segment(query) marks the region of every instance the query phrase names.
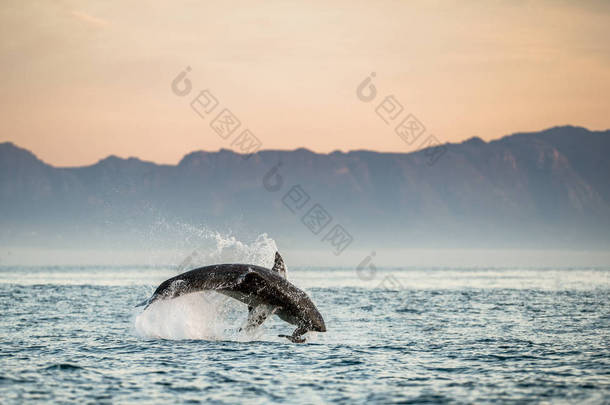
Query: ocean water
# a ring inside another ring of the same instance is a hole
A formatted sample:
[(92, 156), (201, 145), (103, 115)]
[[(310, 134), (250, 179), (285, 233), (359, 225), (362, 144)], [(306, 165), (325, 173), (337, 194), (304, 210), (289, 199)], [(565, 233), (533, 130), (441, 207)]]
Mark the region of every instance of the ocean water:
[(311, 295), (326, 321), (328, 332), (309, 336), (306, 344), (294, 344), (276, 335), (292, 333), (293, 327), (276, 318), (268, 320), (252, 337), (236, 331), (246, 318), (246, 306), (213, 293), (195, 294), (153, 305), (145, 312), (133, 305), (148, 297), (160, 281), (176, 274), (176, 268), (150, 267), (0, 267), (0, 402), (4, 404), (42, 402), (118, 403), (144, 401), (148, 403), (300, 403), (451, 403), (496, 402), (610, 403), (610, 268), (532, 269), (504, 268), (382, 269), (362, 279), (354, 269), (290, 268), (288, 278)]

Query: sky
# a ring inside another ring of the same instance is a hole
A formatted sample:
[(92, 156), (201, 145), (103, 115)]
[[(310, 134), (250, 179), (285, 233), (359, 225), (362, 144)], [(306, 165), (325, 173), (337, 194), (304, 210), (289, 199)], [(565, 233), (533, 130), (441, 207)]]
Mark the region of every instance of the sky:
[[(172, 1), (78, 0), (34, 1), (4, 0), (0, 6), (0, 142), (9, 141), (28, 149), (47, 162), (59, 166), (89, 165), (111, 154), (173, 164), (192, 150), (237, 149), (236, 139), (245, 128), (259, 140), (263, 149), (294, 149), (302, 146), (317, 152), (364, 149), (403, 152), (419, 149), (425, 139), (456, 143), (476, 135), (488, 141), (507, 134), (569, 124), (600, 130), (610, 128), (610, 2), (553, 0), (427, 1), (216, 1), (176, 0)], [(394, 132), (397, 125), (411, 113), (425, 129), (422, 136), (408, 143)], [(210, 125), (226, 107), (241, 124), (232, 134), (217, 134)], [(211, 113), (198, 115), (190, 105), (205, 90), (217, 100)], [(375, 98), (358, 97), (357, 87), (374, 72)], [(182, 80), (172, 89), (172, 81), (189, 66), (190, 93), (178, 95), (185, 88)], [(388, 96), (398, 103), (383, 119), (380, 115), (389, 110)]]

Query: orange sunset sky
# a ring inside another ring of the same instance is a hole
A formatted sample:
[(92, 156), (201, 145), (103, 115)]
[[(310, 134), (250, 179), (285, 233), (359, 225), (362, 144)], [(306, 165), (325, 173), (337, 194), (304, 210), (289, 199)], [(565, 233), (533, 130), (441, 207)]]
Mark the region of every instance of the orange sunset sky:
[[(457, 142), (476, 135), (487, 140), (518, 131), (534, 131), (557, 125), (574, 124), (597, 130), (610, 128), (610, 1), (520, 0), (466, 1), (262, 1), (77, 1), (73, 0), (43, 1), (4, 0), (0, 6), (0, 84), (0, 141), (9, 141), (31, 150), (49, 164), (65, 166), (90, 164), (111, 154), (174, 164), (188, 151), (231, 148), (230, 142), (219, 137), (188, 105), (196, 92), (207, 88), (261, 140), (265, 149), (292, 149), (303, 146), (318, 152), (361, 149), (404, 152), (418, 147), (405, 144), (375, 113), (375, 106), (387, 95), (392, 95), (442, 142)], [(194, 93), (184, 98), (171, 91), (171, 81), (188, 65)], [(356, 88), (373, 71), (378, 98), (367, 104), (356, 98)]]

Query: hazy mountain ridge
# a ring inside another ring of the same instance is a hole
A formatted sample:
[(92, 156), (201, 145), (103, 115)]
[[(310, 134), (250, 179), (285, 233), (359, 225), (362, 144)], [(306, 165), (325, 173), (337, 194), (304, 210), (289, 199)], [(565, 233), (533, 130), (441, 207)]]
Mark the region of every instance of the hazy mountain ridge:
[[(593, 132), (580, 127), (558, 127), (535, 133), (518, 133), (487, 143), (476, 137), (457, 144), (447, 144), (446, 153), (431, 167), (424, 151), (403, 154), (360, 151), (320, 154), (304, 149), (289, 151), (264, 150), (247, 159), (231, 151), (189, 153), (176, 165), (159, 165), (134, 158), (124, 159), (112, 156), (89, 166), (58, 169), (43, 162), (30, 152), (9, 143), (0, 144), (0, 221), (4, 243), (26, 243), (31, 237), (39, 243), (47, 238), (65, 241), (85, 235), (93, 241), (97, 235), (121, 234), (121, 238), (137, 238), (155, 223), (177, 221), (248, 234), (266, 232), (288, 244), (303, 245), (319, 243), (320, 235), (312, 235), (299, 219), (315, 203), (320, 203), (333, 217), (333, 223), (340, 223), (353, 234), (355, 242), (418, 246), (587, 246), (606, 247), (610, 245), (610, 163), (606, 157), (610, 151), (610, 131)], [(310, 201), (297, 216), (282, 204), (282, 197), (297, 183), (310, 195)], [(279, 162), (283, 185), (279, 191), (269, 192), (263, 186), (264, 175)]]

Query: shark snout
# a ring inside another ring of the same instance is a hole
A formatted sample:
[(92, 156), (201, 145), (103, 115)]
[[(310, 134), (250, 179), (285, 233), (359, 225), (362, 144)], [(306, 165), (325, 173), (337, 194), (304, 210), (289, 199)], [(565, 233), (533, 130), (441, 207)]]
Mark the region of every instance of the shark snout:
[(326, 327), (323, 321), (322, 323), (316, 326), (313, 330), (319, 332), (326, 332)]
[(316, 310), (315, 313), (311, 320), (311, 326), (310, 330), (318, 332), (326, 332), (326, 328), (324, 320), (320, 313)]

